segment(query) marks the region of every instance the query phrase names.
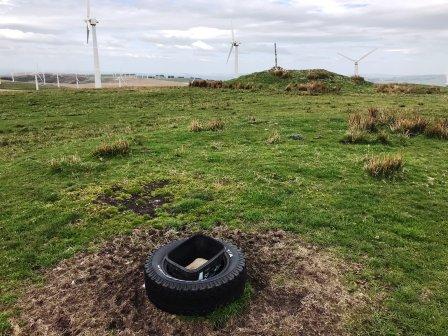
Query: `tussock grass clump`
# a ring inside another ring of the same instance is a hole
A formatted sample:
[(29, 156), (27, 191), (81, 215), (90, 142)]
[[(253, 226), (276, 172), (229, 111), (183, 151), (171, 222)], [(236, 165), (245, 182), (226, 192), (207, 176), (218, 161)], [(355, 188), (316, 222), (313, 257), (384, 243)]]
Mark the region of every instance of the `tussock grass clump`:
[(190, 123), (189, 130), (193, 132), (210, 131), (216, 131), (223, 130), (225, 125), (224, 121), (220, 119), (213, 119), (208, 122), (205, 124), (202, 123), (196, 119), (195, 119)]
[(130, 146), (128, 142), (123, 140), (120, 140), (115, 142), (108, 144), (110, 143), (104, 143), (100, 145), (94, 150), (93, 155), (93, 156), (98, 157), (112, 157), (122, 155), (127, 155), (130, 151)]
[(390, 138), (389, 140), (389, 135), (386, 131), (382, 130), (378, 133), (376, 140), (379, 144), (380, 143), (384, 145), (387, 145), (391, 143)]
[(50, 169), (54, 173), (58, 172), (62, 172), (62, 171), (67, 169), (71, 170), (80, 166), (81, 162), (81, 160), (79, 156), (75, 155), (71, 155), (69, 156), (64, 157), (57, 159), (51, 159), (49, 163)]
[[(367, 113), (358, 113), (350, 114), (348, 120), (348, 127), (350, 132), (359, 131), (359, 132), (364, 131), (371, 133), (375, 133), (380, 132), (377, 138), (378, 142), (385, 143), (383, 144), (389, 143), (387, 131), (394, 133), (402, 134), (408, 136), (415, 136), (421, 134), (440, 134), (443, 139), (444, 129), (445, 125), (443, 121), (436, 121), (431, 123), (428, 119), (415, 113), (410, 113), (402, 112), (394, 114), (388, 111), (375, 108), (369, 108)], [(426, 131), (430, 124), (432, 128), (430, 131)]]
[(358, 84), (362, 84), (366, 83), (365, 78), (361, 76), (352, 76), (351, 78), (352, 82), (355, 82), (353, 83), (360, 85)]
[(332, 74), (328, 71), (321, 69), (312, 69), (314, 70), (309, 70), (307, 74), (307, 79), (311, 81), (314, 80), (319, 80), (328, 79), (332, 77)]
[(297, 84), (293, 83), (289, 83), (285, 89), (285, 91), (289, 92), (292, 91), (297, 88)]
[(209, 80), (196, 79), (189, 83), (190, 88), (191, 87), (205, 88), (216, 89), (232, 89), (251, 90), (257, 88), (257, 87), (258, 86), (253, 83), (249, 82), (250, 83), (232, 82), (228, 82)]
[(279, 78), (290, 78), (291, 76), (291, 72), (287, 70), (280, 67), (275, 67), (271, 69), (270, 68), (269, 73), (270, 73), (275, 76)]
[(197, 119), (193, 119), (195, 120), (192, 120), (189, 126), (189, 130), (193, 132), (199, 132), (204, 130), (204, 127), (201, 122), (200, 123)]
[(390, 127), (393, 132), (406, 134), (412, 136), (420, 134), (424, 132), (428, 124), (427, 120), (421, 116), (417, 115), (412, 116), (398, 116)]
[(321, 81), (315, 80), (317, 81), (313, 81), (306, 83), (291, 83), (284, 89), (288, 92), (296, 91), (301, 92), (305, 92), (308, 94), (313, 95), (325, 93), (339, 93), (341, 89), (341, 86), (334, 86), (330, 87), (325, 83)]
[(367, 133), (365, 131), (354, 129), (352, 129), (348, 131), (347, 132), (341, 140), (342, 143), (349, 144), (364, 144), (369, 142)]
[(349, 130), (366, 131), (371, 132), (375, 132), (377, 129), (376, 118), (370, 115), (369, 114), (365, 115), (358, 113), (354, 113), (356, 114), (350, 114), (348, 120)]
[(78, 173), (90, 171), (96, 168), (96, 164), (89, 162), (83, 162), (78, 155), (70, 155), (66, 156), (56, 159), (51, 159), (48, 163), (51, 172), (54, 173), (62, 173), (62, 174), (66, 173), (70, 174), (71, 173)]
[(223, 130), (225, 125), (225, 123), (220, 119), (213, 119), (209, 121), (206, 126), (206, 129), (210, 131), (216, 131)]
[(401, 155), (396, 154), (394, 155), (389, 155), (377, 156), (369, 158), (366, 162), (364, 168), (370, 175), (376, 178), (391, 178), (395, 176), (403, 171), (404, 161)]
[(390, 117), (388, 113), (377, 108), (372, 107), (367, 110), (367, 113), (358, 113), (350, 114), (348, 120), (349, 129), (354, 129), (362, 131), (372, 132), (376, 132), (380, 126), (387, 125), (390, 121)]
[(310, 94), (313, 94), (322, 93), (326, 92), (327, 88), (325, 84), (325, 83), (317, 81), (313, 81), (305, 84), (299, 84), (296, 88), (300, 91), (306, 91)]
[(204, 80), (200, 79), (196, 79), (189, 83), (190, 88), (191, 87), (208, 88), (218, 89), (223, 88), (223, 83), (222, 81)]
[(430, 122), (427, 126), (425, 130), (425, 135), (428, 137), (433, 138), (444, 139), (448, 139), (448, 118), (446, 119), (441, 119)]
[(280, 143), (281, 139), (281, 137), (278, 131), (273, 131), (275, 132), (272, 132), (266, 141), (267, 144), (275, 144)]
[(380, 93), (386, 93), (390, 94), (392, 93), (415, 94), (435, 94), (441, 92), (440, 87), (434, 86), (423, 85), (413, 84), (376, 84), (375, 87), (376, 91)]

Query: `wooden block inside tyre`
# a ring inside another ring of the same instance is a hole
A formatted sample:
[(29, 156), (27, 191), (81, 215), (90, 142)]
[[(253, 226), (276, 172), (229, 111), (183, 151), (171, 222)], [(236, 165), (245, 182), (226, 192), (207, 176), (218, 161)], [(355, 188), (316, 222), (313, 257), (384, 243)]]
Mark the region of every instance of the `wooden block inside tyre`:
[[(243, 253), (234, 245), (226, 242), (201, 235), (197, 235), (190, 238), (178, 240), (161, 247), (153, 252), (146, 261), (144, 268), (145, 287), (148, 298), (157, 308), (173, 314), (189, 316), (204, 316), (218, 308), (224, 306), (241, 297), (244, 291), (246, 279), (246, 267)], [(208, 248), (201, 252), (200, 258), (207, 252), (211, 260), (195, 272), (187, 269), (186, 265), (190, 264), (197, 257), (197, 250), (202, 248), (204, 241), (214, 243), (216, 248), (212, 251)]]

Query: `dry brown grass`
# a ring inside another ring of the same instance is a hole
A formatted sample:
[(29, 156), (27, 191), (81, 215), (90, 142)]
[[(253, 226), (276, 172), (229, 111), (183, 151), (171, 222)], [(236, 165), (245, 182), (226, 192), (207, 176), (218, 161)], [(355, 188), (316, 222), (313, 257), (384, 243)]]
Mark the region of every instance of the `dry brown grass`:
[(428, 125), (428, 121), (423, 117), (418, 115), (412, 116), (398, 116), (390, 127), (393, 132), (406, 134), (412, 136), (414, 136), (423, 133)]
[(395, 176), (403, 171), (404, 161), (401, 155), (396, 154), (394, 155), (389, 155), (377, 156), (369, 158), (365, 164), (364, 169), (372, 176), (378, 178), (390, 178)]
[(376, 140), (378, 142), (385, 145), (390, 144), (389, 134), (386, 131), (382, 130), (378, 133)]
[(350, 131), (349, 129), (343, 138), (342, 138), (341, 142), (347, 144), (351, 143), (352, 144), (357, 144), (368, 143), (368, 136), (366, 132), (364, 131), (359, 130), (355, 129), (350, 129)]
[(119, 140), (112, 143), (103, 143), (94, 150), (93, 155), (93, 156), (100, 157), (111, 157), (121, 155), (125, 155), (129, 153), (130, 151), (130, 147), (128, 142), (123, 140)]
[(201, 80), (197, 79), (189, 83), (190, 88), (191, 87), (205, 88), (216, 89), (233, 89), (250, 90), (258, 87), (253, 83), (245, 83), (237, 82), (229, 83), (221, 81), (207, 80)]
[(313, 81), (307, 84), (307, 89), (308, 93), (313, 94), (323, 93), (328, 92), (328, 89), (324, 82), (317, 81)]
[(192, 120), (189, 126), (189, 130), (193, 132), (199, 132), (204, 130), (204, 126), (196, 119), (193, 119), (195, 120)]
[(425, 130), (425, 135), (428, 137), (433, 138), (444, 139), (448, 139), (448, 119), (440, 119), (431, 122), (428, 124)]
[(388, 131), (394, 133), (407, 137), (417, 136), (424, 133), (429, 138), (448, 139), (448, 118), (432, 120), (419, 115), (412, 111), (395, 113), (393, 111), (383, 110), (376, 108), (369, 108), (366, 113), (354, 113), (349, 115), (348, 120), (348, 131), (341, 141), (343, 143), (368, 143), (368, 133), (377, 133), (376, 140), (370, 139), (378, 143), (387, 144), (391, 144)]
[(309, 70), (307, 74), (307, 79), (311, 81), (315, 80), (319, 80), (331, 78), (332, 74), (329, 72), (325, 70), (321, 69), (316, 69), (312, 70)]
[(223, 82), (221, 81), (206, 80), (202, 80), (196, 79), (189, 83), (189, 86), (192, 87), (208, 88), (219, 89), (223, 87)]
[(349, 127), (349, 130), (365, 131), (370, 132), (375, 132), (377, 129), (377, 118), (369, 114), (365, 115), (366, 114), (355, 113), (349, 115), (348, 123)]
[(209, 121), (206, 126), (206, 129), (212, 131), (217, 131), (222, 130), (224, 129), (225, 123), (220, 119), (213, 119)]
[(375, 86), (377, 92), (382, 93), (386, 93), (390, 94), (392, 93), (415, 94), (433, 94), (441, 92), (440, 88), (436, 86), (419, 85), (413, 84), (379, 84)]
[(75, 155), (71, 155), (57, 159), (51, 159), (49, 163), (50, 170), (53, 172), (60, 172), (67, 168), (77, 167), (81, 164), (81, 160), (79, 156)]
[(209, 121), (205, 124), (202, 123), (196, 119), (192, 120), (189, 126), (189, 130), (193, 132), (210, 131), (216, 131), (223, 130), (225, 125), (225, 123), (220, 119), (213, 119)]
[(266, 139), (267, 144), (276, 144), (280, 142), (281, 141), (281, 137), (278, 131), (275, 131), (271, 133), (267, 140)]
[(291, 75), (290, 71), (284, 69), (279, 67), (275, 68), (275, 67), (268, 71), (271, 73), (271, 74), (277, 77), (282, 78), (290, 78), (291, 76)]
[(313, 81), (306, 83), (290, 83), (285, 89), (285, 91), (290, 92), (296, 91), (301, 92), (305, 92), (312, 95), (320, 94), (325, 93), (339, 93), (341, 90), (341, 86), (335, 85), (337, 86), (328, 86), (325, 82), (316, 80), (318, 81)]
[[(394, 113), (393, 111), (383, 110), (375, 108), (369, 108), (367, 113), (354, 113), (349, 115), (348, 122), (349, 131), (365, 131), (372, 133), (381, 132), (381, 138), (379, 135), (378, 140), (381, 142), (386, 141), (386, 130), (389, 130), (395, 133), (403, 134), (409, 136), (414, 136), (425, 133), (426, 129), (430, 123), (428, 119), (413, 112), (404, 112)], [(434, 122), (433, 124), (434, 134), (443, 133), (443, 122)]]
[(360, 85), (358, 84), (362, 84), (366, 82), (364, 77), (360, 76), (352, 76), (351, 79), (354, 83)]

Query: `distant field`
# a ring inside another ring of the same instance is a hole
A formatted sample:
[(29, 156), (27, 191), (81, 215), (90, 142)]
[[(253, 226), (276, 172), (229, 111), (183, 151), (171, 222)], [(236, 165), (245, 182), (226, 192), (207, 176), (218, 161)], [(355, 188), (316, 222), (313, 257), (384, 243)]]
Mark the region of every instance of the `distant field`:
[[(160, 79), (155, 79), (125, 78), (122, 83), (122, 87), (180, 87), (188, 85), (188, 81), (162, 80)], [(35, 84), (32, 82), (18, 82), (2, 81), (2, 84), (0, 84), (0, 90), (35, 90)], [(119, 84), (117, 80), (113, 80), (111, 78), (103, 81), (103, 88), (118, 88)], [(45, 85), (40, 82), (39, 88), (40, 90), (51, 89), (57, 88), (55, 83), (49, 83)], [(94, 83), (80, 83), (79, 86), (80, 89), (90, 89), (94, 88)], [(76, 84), (62, 83), (59, 85), (63, 88), (67, 88), (76, 89), (77, 85)]]
[[(341, 144), (346, 133), (348, 114), (373, 107), (390, 109), (396, 112), (412, 110), (427, 118), (448, 118), (448, 94), (378, 94), (368, 85), (365, 90), (343, 89), (341, 94), (310, 95), (284, 92), (283, 85), (281, 90), (247, 90), (180, 88), (107, 90), (48, 90), (22, 93), (0, 92), (0, 308), (0, 326), (6, 334), (8, 317), (17, 315), (14, 305), (27, 286), (41, 280), (40, 272), (104, 240), (139, 227), (180, 228), (188, 224), (207, 229), (220, 225), (243, 230), (285, 229), (359, 266), (359, 272), (347, 272), (345, 280), (349, 288), (364, 287), (372, 301), (367, 311), (354, 318), (347, 327), (355, 335), (448, 335), (448, 141), (419, 135), (412, 138), (391, 132), (388, 143)], [(157, 210), (157, 217), (152, 219), (115, 207), (99, 206), (95, 202), (99, 195), (110, 192), (116, 184), (122, 186), (125, 194), (138, 191), (146, 182), (169, 179), (170, 203)], [(395, 179), (374, 179), (364, 170), (365, 158), (380, 154), (401, 154), (405, 163), (403, 173)], [(129, 145), (122, 155), (101, 158), (99, 145), (114, 145), (119, 139)], [(219, 119), (216, 129), (193, 132), (190, 128), (194, 119), (203, 126)]]

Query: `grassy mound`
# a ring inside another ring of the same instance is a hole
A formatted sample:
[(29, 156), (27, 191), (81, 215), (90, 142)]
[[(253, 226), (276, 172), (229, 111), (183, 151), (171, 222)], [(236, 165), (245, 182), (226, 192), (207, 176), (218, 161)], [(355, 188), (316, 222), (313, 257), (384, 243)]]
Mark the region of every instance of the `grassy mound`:
[[(322, 69), (300, 70), (286, 70), (279, 68), (253, 73), (225, 82), (229, 85), (245, 87), (250, 86), (258, 88), (267, 88), (291, 91), (302, 91), (306, 92), (306, 86), (314, 87), (317, 82), (326, 88), (322, 92), (357, 91), (363, 91), (373, 87), (373, 84), (364, 80), (355, 79)], [(291, 88), (299, 88), (298, 90), (291, 90)], [(305, 88), (303, 91), (300, 88)]]

